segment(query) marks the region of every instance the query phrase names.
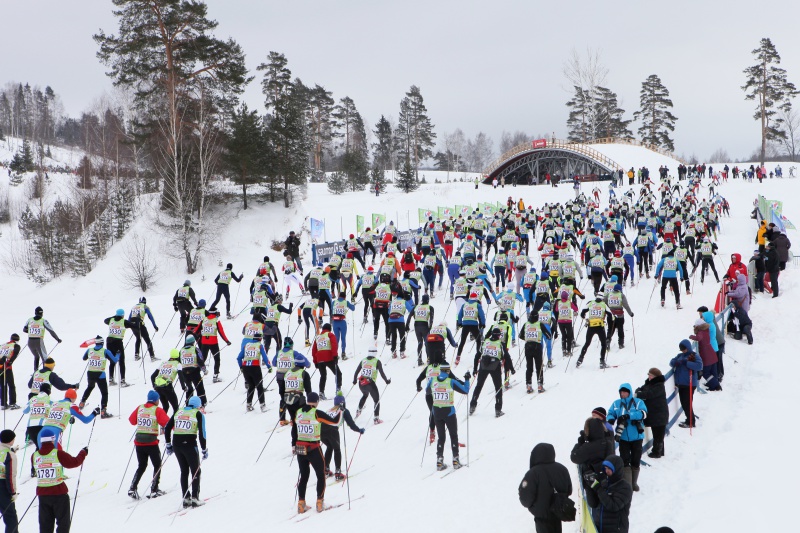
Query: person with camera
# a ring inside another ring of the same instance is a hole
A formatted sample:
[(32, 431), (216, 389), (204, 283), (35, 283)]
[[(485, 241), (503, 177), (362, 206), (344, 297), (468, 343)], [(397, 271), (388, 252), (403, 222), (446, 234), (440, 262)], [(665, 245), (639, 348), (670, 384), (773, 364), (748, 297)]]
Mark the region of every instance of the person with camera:
[(536, 529), (536, 533), (562, 533), (562, 527), (561, 520), (553, 513), (552, 506), (555, 494), (570, 496), (572, 492), (572, 485), (568, 469), (563, 465), (555, 461), (555, 450), (552, 444), (546, 443), (538, 443), (532, 450), (530, 458), (530, 467), (519, 486), (518, 491), (520, 503), (533, 515)]
[(635, 398), (632, 394), (633, 390), (630, 384), (624, 382), (619, 389), (620, 398), (613, 403), (609, 409), (607, 419), (613, 426), (616, 421), (615, 439), (619, 444), (619, 452), (624, 464), (622, 475), (635, 491), (640, 490), (637, 483), (640, 470), (640, 464), (644, 434), (644, 428), (643, 421), (647, 414), (647, 407), (641, 399)]
[(606, 431), (603, 420), (593, 417), (587, 419), (575, 445), (572, 450), (570, 458), (573, 463), (578, 465), (583, 479), (584, 487), (587, 491), (591, 487), (586, 481), (586, 475), (591, 473), (598, 474), (603, 472), (602, 463), (608, 455), (614, 455), (614, 440)]
[(674, 380), (678, 390), (680, 402), (686, 416), (685, 420), (678, 425), (683, 428), (690, 428), (695, 426), (698, 418), (694, 409), (693, 402), (693, 394), (698, 384), (698, 371), (702, 370), (703, 366), (701, 358), (693, 351), (689, 340), (685, 339), (679, 343), (680, 353), (675, 356), (670, 362), (670, 366), (674, 369)]
[(591, 488), (586, 491), (587, 502), (591, 509), (592, 519), (598, 533), (629, 533), (629, 515), (632, 498), (632, 487), (625, 477), (622, 458), (610, 454), (602, 464), (603, 472), (599, 474), (590, 473), (585, 476), (585, 480)]
[(657, 368), (651, 368), (644, 384), (635, 390), (635, 396), (644, 401), (647, 408), (647, 416), (644, 422), (645, 426), (650, 427), (653, 435), (653, 445), (648, 457), (653, 458), (664, 457), (664, 441), (666, 426), (669, 420), (669, 410), (666, 398), (665, 379), (661, 371)]

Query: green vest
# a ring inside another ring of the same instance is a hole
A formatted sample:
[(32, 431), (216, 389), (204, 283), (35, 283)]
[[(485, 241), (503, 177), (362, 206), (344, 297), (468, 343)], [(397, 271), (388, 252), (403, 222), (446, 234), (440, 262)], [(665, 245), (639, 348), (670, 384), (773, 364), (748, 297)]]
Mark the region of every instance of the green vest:
[(10, 342), (0, 345), (0, 358), (4, 358), (10, 359), (13, 353), (14, 349), (17, 343), (11, 340)]
[(227, 269), (220, 272), (218, 280), (218, 284), (222, 284), (229, 285), (232, 279), (231, 270)]
[(431, 390), (433, 402), (433, 407), (445, 408), (454, 406), (454, 391), (452, 385), (452, 379), (448, 377), (443, 381), (439, 381), (438, 379), (434, 379), (431, 384)]
[(124, 326), (125, 320), (123, 316), (118, 319), (113, 317), (109, 322), (109, 331), (108, 338), (123, 339), (126, 331), (125, 324)]
[(49, 395), (43, 393), (39, 393), (29, 400), (29, 414), (30, 412), (28, 427), (41, 426), (48, 415), (51, 403)]
[(27, 324), (28, 334), (29, 338), (43, 338), (45, 334), (46, 330), (44, 326), (44, 318), (37, 320), (30, 318)]
[(173, 383), (176, 377), (180, 365), (179, 361), (172, 359), (165, 361), (160, 365), (158, 374), (155, 380), (155, 387), (166, 387)]
[(137, 425), (136, 434), (154, 435), (159, 435), (159, 427), (156, 415), (157, 406), (155, 405), (146, 408), (144, 404), (138, 408), (137, 415)]
[(244, 337), (247, 339), (253, 339), (257, 333), (263, 335), (263, 331), (264, 325), (260, 322), (254, 321), (250, 321), (245, 324), (244, 330)]
[(316, 418), (316, 408), (312, 407), (308, 411), (298, 410), (295, 419), (295, 426), (297, 429), (297, 440), (302, 442), (315, 443), (320, 442), (321, 424)]
[(42, 383), (49, 383), (49, 377), (52, 371), (48, 370), (42, 371), (38, 370), (34, 372), (32, 379), (31, 392), (33, 393), (37, 393), (40, 391), (40, 387)]
[(189, 314), (187, 323), (194, 326), (200, 323), (203, 319), (205, 315), (205, 308), (194, 308)]
[(542, 332), (541, 325), (538, 321), (534, 323), (528, 322), (523, 326), (523, 336), (525, 343), (529, 342), (542, 343)]
[(284, 381), (285, 385), (285, 392), (300, 393), (304, 393), (303, 369), (299, 369), (295, 371), (291, 370), (285, 373)]
[(484, 343), (482, 353), (483, 356), (493, 357), (501, 361), (503, 357), (502, 341), (498, 340), (495, 341), (488, 338)]
[(333, 305), (332, 316), (335, 317), (346, 317), (348, 309), (347, 300), (345, 299), (337, 299), (333, 301)]
[(275, 323), (277, 324), (280, 320), (281, 313), (278, 309), (278, 305), (276, 304), (268, 307), (266, 311), (266, 316), (265, 321)]
[[(283, 349), (279, 352), (276, 360), (277, 366), (277, 372), (280, 374), (285, 374), (291, 370), (294, 366), (294, 351), (293, 347), (288, 349)], [(302, 371), (300, 374), (302, 375)]]
[(47, 455), (41, 455), (38, 451), (34, 452), (33, 457), (34, 468), (37, 476), (37, 487), (51, 487), (60, 484), (65, 480), (64, 475), (63, 468), (58, 459), (58, 449), (54, 447)]
[(429, 304), (419, 304), (414, 310), (414, 318), (415, 322), (429, 322), (430, 313), (431, 309)]
[(130, 314), (131, 319), (137, 318), (143, 321), (146, 315), (146, 305), (142, 303), (138, 303), (132, 307)]
[(250, 342), (244, 346), (244, 352), (242, 366), (260, 366), (260, 359), (261, 355), (260, 351), (261, 343), (259, 342)]
[(218, 331), (217, 325), (218, 317), (210, 318), (206, 317), (202, 322), (201, 329), (201, 335), (204, 337), (211, 337), (216, 336)]
[(177, 435), (197, 435), (198, 431), (197, 414), (200, 410), (186, 407), (174, 414), (174, 433)]
[(177, 299), (189, 299), (190, 295), (190, 286), (186, 285), (185, 285), (178, 289), (177, 294)]
[(89, 350), (87, 358), (88, 366), (88, 372), (97, 372), (101, 373), (106, 370), (107, 360), (105, 354), (105, 347), (100, 345), (99, 349), (96, 347)]
[(479, 304), (476, 302), (467, 302), (462, 307), (462, 321), (479, 322), (480, 317), (478, 309), (479, 309)]
[(51, 403), (50, 409), (43, 425), (46, 427), (57, 427), (64, 431), (72, 416), (71, 413), (71, 408), (72, 404), (69, 400), (65, 399)]
[(7, 456), (10, 449), (8, 448), (0, 449), (0, 479), (6, 479), (5, 461)]
[(265, 308), (268, 304), (269, 301), (266, 290), (259, 290), (253, 294), (253, 308)]
[(195, 368), (199, 367), (199, 361), (197, 353), (197, 347), (193, 345), (191, 346), (184, 346), (180, 351), (180, 361), (182, 369), (191, 368)]
[(361, 363), (361, 377), (368, 379), (374, 382), (377, 378), (378, 374), (378, 367), (377, 369), (378, 360), (374, 357), (368, 357), (363, 359)]

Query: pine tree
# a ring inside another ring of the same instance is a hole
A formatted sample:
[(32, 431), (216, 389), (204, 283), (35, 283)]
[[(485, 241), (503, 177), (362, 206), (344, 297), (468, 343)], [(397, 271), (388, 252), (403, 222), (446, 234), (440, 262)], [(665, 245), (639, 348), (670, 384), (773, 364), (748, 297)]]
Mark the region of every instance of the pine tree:
[(11, 171), (20, 174), (26, 172), (34, 171), (34, 159), (33, 154), (28, 139), (24, 140), (22, 145), (12, 158), (9, 167)]
[(677, 118), (670, 111), (673, 105), (669, 96), (669, 92), (657, 75), (652, 74), (642, 84), (642, 88), (640, 92), (640, 109), (633, 114), (634, 120), (641, 120), (642, 124), (637, 131), (643, 143), (650, 145), (664, 148), (670, 151), (674, 151), (674, 141), (669, 135), (674, 129)]
[(432, 156), (436, 135), (433, 131), (433, 125), (427, 114), (427, 109), (420, 91), (419, 87), (412, 85), (401, 102), (398, 123), (395, 133), (396, 145), (395, 147), (398, 151), (398, 159), (407, 158), (411, 160), (417, 177), (420, 161)]
[(323, 154), (332, 152), (332, 141), (337, 134), (335, 130), (334, 109), (334, 100), (331, 92), (318, 84), (307, 91), (307, 121), (312, 147), (313, 171), (317, 174), (323, 173)]
[(222, 158), (234, 182), (242, 186), (243, 209), (248, 209), (247, 196), (247, 185), (258, 183), (263, 169), (263, 148), (264, 142), (261, 127), (261, 119), (256, 111), (250, 111), (245, 103), (233, 113), (230, 120), (230, 130), (226, 142), (226, 152)]
[(372, 144), (373, 152), (373, 160), (381, 170), (391, 170), (393, 167), (392, 163), (393, 159), (393, 155), (395, 151), (393, 134), (391, 125), (387, 119), (382, 115), (377, 123), (374, 132), (376, 142)]
[(386, 191), (386, 186), (385, 171), (376, 164), (378, 163), (374, 163), (370, 172), (370, 191), (374, 192), (376, 184), (378, 185), (379, 192), (382, 193)]
[(597, 87), (595, 91), (595, 114), (597, 126), (596, 138), (617, 138), (628, 139), (632, 138), (632, 134), (629, 128), (631, 121), (623, 118), (625, 111), (619, 107), (617, 94), (610, 90), (604, 87)]
[(795, 85), (788, 81), (786, 70), (777, 66), (782, 61), (775, 47), (769, 38), (762, 38), (758, 47), (752, 51), (758, 63), (745, 69), (746, 83), (742, 88), (746, 93), (746, 100), (755, 100), (757, 104), (754, 119), (760, 121), (761, 127), (761, 150), (760, 159), (763, 166), (768, 140), (781, 140), (786, 138), (786, 132), (782, 130), (783, 120), (779, 112), (787, 113), (791, 108), (791, 98), (798, 94)]
[(416, 179), (416, 173), (414, 168), (412, 165), (410, 156), (406, 156), (404, 163), (400, 170), (398, 171), (395, 186), (407, 193), (413, 192), (418, 189), (419, 185)]
[(327, 181), (327, 187), (328, 191), (332, 194), (339, 195), (344, 193), (347, 187), (347, 185), (345, 177), (342, 173), (337, 171), (330, 174)]
[(593, 138), (590, 125), (593, 120), (591, 116), (595, 108), (593, 98), (590, 90), (585, 90), (578, 86), (574, 86), (575, 93), (572, 99), (568, 101), (566, 105), (570, 110), (567, 121), (568, 135), (568, 140), (572, 142), (585, 143)]
[(339, 129), (338, 135), (341, 140), (341, 147), (344, 151), (341, 163), (341, 169), (345, 174), (349, 186), (353, 191), (362, 190), (369, 182), (369, 170), (367, 140), (364, 122), (352, 99), (344, 96), (337, 105), (333, 113)]

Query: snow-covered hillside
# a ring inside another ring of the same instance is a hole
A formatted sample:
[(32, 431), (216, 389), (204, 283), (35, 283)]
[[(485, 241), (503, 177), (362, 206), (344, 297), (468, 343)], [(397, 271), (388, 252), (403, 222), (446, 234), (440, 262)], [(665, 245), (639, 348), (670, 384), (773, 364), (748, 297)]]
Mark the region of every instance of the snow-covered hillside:
[[(362, 438), (345, 427), (348, 457), (353, 460), (349, 490), (354, 502), (318, 515), (312, 510), (300, 524), (294, 523), (297, 467), (290, 453), (289, 427), (277, 430), (259, 463), (255, 460), (277, 421), (278, 392), (274, 384), (267, 393), (268, 413), (245, 413), (243, 383), (230, 387), (211, 404), (207, 415), (209, 458), (203, 465), (201, 497), (213, 497), (206, 506), (177, 517), (175, 527), (186, 531), (220, 531), (257, 526), (279, 531), (353, 531), (366, 526), (394, 532), (425, 529), (447, 517), (443, 530), (488, 531), (533, 531), (533, 518), (517, 501), (517, 487), (528, 466), (530, 450), (540, 441), (554, 444), (558, 460), (570, 468), (576, 493), (579, 482), (568, 454), (593, 407), (611, 405), (621, 383), (643, 384), (650, 366), (666, 371), (680, 340), (689, 336), (698, 305), (712, 306), (718, 286), (698, 278), (692, 295), (683, 298), (684, 309), (659, 308), (657, 295), (647, 311), (655, 282), (651, 279), (625, 289), (636, 318), (626, 320), (626, 348), (611, 348), (609, 363), (620, 367), (598, 371), (599, 348), (591, 347), (582, 368), (568, 367), (559, 347), (553, 348), (556, 367), (545, 372), (546, 394), (525, 394), (523, 362), (514, 378), (515, 386), (503, 395), (505, 416), (497, 420), (488, 405), (493, 389), (487, 382), (476, 414), (468, 419), (466, 401), (458, 409), (460, 441), (468, 444), (460, 456), (471, 465), (444, 478), (435, 471), (435, 448), (427, 445), (427, 409), (422, 394), (415, 396), (416, 358), (392, 359), (383, 351), (385, 369), (392, 382), (381, 399), (382, 425), (374, 426), (368, 411), (356, 422), (367, 427)], [(666, 456), (643, 468), (631, 512), (631, 532), (649, 532), (665, 524), (680, 533), (718, 531), (775, 531), (789, 528), (796, 491), (784, 456), (797, 435), (789, 408), (800, 365), (793, 344), (798, 285), (796, 268), (789, 266), (781, 278), (781, 298), (758, 297), (752, 304), (754, 346), (728, 339), (724, 393), (696, 395), (695, 408), (702, 418), (692, 435), (676, 427), (666, 441)], [(572, 198), (572, 187), (479, 187), (468, 183), (428, 184), (408, 196), (391, 187), (378, 198), (365, 191), (332, 197), (322, 184), (309, 184), (307, 199), (291, 208), (256, 204), (245, 212), (230, 205), (220, 219), (215, 251), (190, 278), (199, 298), (212, 298), (219, 265), (229, 262), (250, 281), (265, 254), (277, 263), (279, 254), (268, 247), (294, 228), (308, 245), (308, 217), (326, 220), (328, 240), (356, 231), (356, 215), (384, 214), (402, 229), (417, 227), (417, 209), (524, 199), (527, 206)], [(72, 531), (167, 531), (180, 502), (179, 470), (175, 458), (166, 459), (161, 486), (169, 494), (137, 506), (125, 495), (135, 464), (124, 474), (132, 446), (128, 414), (146, 398), (152, 362), (134, 363), (132, 342), (127, 351), (129, 389), (111, 388), (109, 410), (122, 417), (97, 421), (82, 479)], [(4, 305), (1, 336), (19, 332), (38, 304), (65, 343), (53, 351), (57, 372), (68, 381), (79, 379), (84, 368), (80, 342), (108, 331), (101, 321), (120, 307), (128, 310), (142, 294), (122, 288), (119, 245), (86, 278), (58, 280), (37, 288), (20, 274), (6, 273), (0, 291)], [(749, 216), (756, 194), (785, 201), (784, 215), (800, 222), (799, 179), (750, 184), (731, 180), (719, 190), (730, 201), (732, 217), (721, 219), (720, 257), (723, 261), (736, 251), (749, 258), (756, 228)], [(179, 342), (177, 318), (170, 324), (173, 294), (186, 277), (179, 261), (163, 258), (157, 287), (145, 294), (161, 331), (153, 337), (160, 358)], [(222, 352), (222, 383), (206, 385), (211, 399), (237, 376), (235, 358), (247, 312), (223, 324), (234, 345)], [(362, 332), (358, 318), (348, 331), (348, 353), (356, 356), (342, 364), (345, 392), (350, 389), (355, 368), (372, 342), (371, 325)], [(18, 393), (24, 400), (32, 359), (27, 349), (15, 366)], [(87, 442), (91, 427), (76, 422), (67, 438), (74, 454)], [(432, 302), (454, 328), (455, 310), (442, 290)], [(613, 158), (626, 167), (647, 165), (655, 171), (661, 160), (632, 160), (621, 147)], [(121, 243), (136, 233), (157, 241), (146, 211)], [(16, 508), (21, 513), (34, 495), (35, 481), (22, 484)], [(339, 484), (327, 488), (327, 504), (347, 502), (347, 487)], [(247, 287), (233, 286), (234, 313), (247, 304)], [(35, 531), (36, 502), (19, 530)], [(22, 411), (4, 411), (5, 427), (13, 427)], [(411, 407), (389, 439), (385, 438), (410, 401)], [(298, 325), (294, 316), (280, 327), (291, 334)], [(72, 469), (68, 483), (73, 496), (79, 471)], [(347, 398), (354, 413), (358, 389)], [(145, 488), (153, 470), (148, 469), (139, 489)], [(95, 390), (88, 405), (99, 403), (99, 392)], [(302, 346), (302, 332), (293, 333), (297, 346)], [(293, 291), (290, 301), (296, 305), (303, 299)], [(362, 317), (362, 303), (352, 315)], [(459, 376), (469, 368), (462, 361)]]

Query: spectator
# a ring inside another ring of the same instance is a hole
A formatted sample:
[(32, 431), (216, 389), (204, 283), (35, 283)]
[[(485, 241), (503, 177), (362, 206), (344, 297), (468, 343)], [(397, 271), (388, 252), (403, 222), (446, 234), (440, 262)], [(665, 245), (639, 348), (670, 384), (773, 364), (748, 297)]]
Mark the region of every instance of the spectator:
[(765, 264), (763, 256), (759, 249), (755, 249), (753, 255), (750, 260), (754, 265), (755, 270), (754, 287), (755, 291), (762, 293), (764, 292), (764, 286)]
[(621, 458), (610, 454), (603, 463), (604, 470), (603, 474), (587, 480), (590, 484), (590, 490), (586, 492), (587, 502), (592, 509), (592, 519), (597, 529), (597, 533), (629, 533), (629, 515), (632, 498), (632, 488), (629, 482), (623, 477), (623, 462)]
[(746, 276), (740, 273), (737, 273), (735, 279), (735, 283), (731, 282), (730, 286), (732, 287), (727, 291), (727, 296), (732, 301), (734, 300), (749, 312), (751, 300), (750, 290), (747, 284)]
[(765, 219), (761, 221), (760, 226), (757, 232), (757, 235), (755, 240), (759, 248), (759, 251), (763, 252), (765, 250), (766, 238), (767, 226), (767, 222)]
[(607, 410), (603, 407), (596, 407), (591, 414), (592, 418), (596, 418), (602, 421), (606, 432), (608, 436), (613, 436), (614, 432), (613, 426), (607, 422)]
[(652, 451), (647, 455), (651, 458), (659, 458), (664, 456), (664, 442), (666, 427), (669, 420), (669, 414), (665, 386), (665, 379), (661, 371), (657, 368), (651, 368), (644, 384), (635, 391), (636, 397), (644, 401), (647, 408), (647, 416), (644, 421), (644, 425), (651, 428), (653, 439)]
[(777, 298), (779, 295), (779, 287), (778, 280), (780, 272), (780, 263), (776, 247), (773, 242), (768, 242), (766, 247), (765, 260), (765, 268), (770, 278), (770, 285), (772, 292), (772, 298)]
[(741, 260), (741, 256), (738, 252), (731, 255), (731, 262), (724, 277), (725, 278), (737, 279), (737, 274), (742, 273), (747, 279), (748, 273), (747, 266)]
[(710, 391), (721, 391), (722, 389), (717, 378), (717, 366), (718, 358), (716, 352), (711, 344), (710, 337), (710, 325), (700, 317), (695, 323), (693, 327), (694, 334), (690, 336), (690, 339), (697, 342), (699, 354), (703, 365), (702, 374)]
[(785, 269), (786, 264), (789, 260), (789, 251), (791, 244), (787, 236), (784, 232), (777, 232), (772, 240), (772, 242), (777, 250), (779, 264), (779, 268), (781, 271)]
[(537, 533), (561, 533), (562, 529), (560, 520), (554, 516), (550, 509), (553, 492), (570, 495), (572, 491), (571, 479), (566, 467), (555, 461), (555, 450), (552, 444), (546, 443), (539, 443), (533, 448), (530, 458), (530, 468), (526, 473), (518, 489), (520, 503), (533, 514)]
[(629, 383), (623, 383), (618, 390), (620, 398), (613, 403), (608, 411), (608, 422), (612, 424), (616, 421), (616, 437), (619, 442), (619, 453), (624, 463), (624, 469), (622, 474), (632, 487), (634, 491), (638, 491), (638, 478), (640, 470), (640, 463), (644, 433), (644, 426), (642, 422), (646, 416), (647, 408), (644, 402), (632, 396), (633, 390)]
[(578, 440), (572, 450), (570, 458), (573, 463), (579, 465), (584, 487), (587, 491), (590, 487), (585, 481), (585, 474), (592, 472), (600, 475), (603, 471), (602, 463), (607, 456), (614, 454), (614, 440), (606, 430), (603, 421), (592, 416), (586, 420), (583, 428), (580, 432)]
[(674, 370), (674, 380), (678, 390), (681, 405), (687, 417), (685, 421), (678, 425), (683, 428), (690, 428), (695, 426), (698, 418), (693, 405), (693, 393), (697, 386), (698, 380), (696, 372), (702, 370), (702, 362), (692, 349), (690, 341), (684, 338), (679, 344), (679, 348), (680, 352), (670, 361), (670, 365)]
[(731, 322), (735, 321), (738, 330), (734, 332), (734, 340), (741, 340), (743, 335), (746, 337), (749, 345), (753, 345), (753, 339), (751, 330), (752, 328), (752, 322), (744, 308), (735, 301), (733, 303), (733, 310), (731, 316)]

